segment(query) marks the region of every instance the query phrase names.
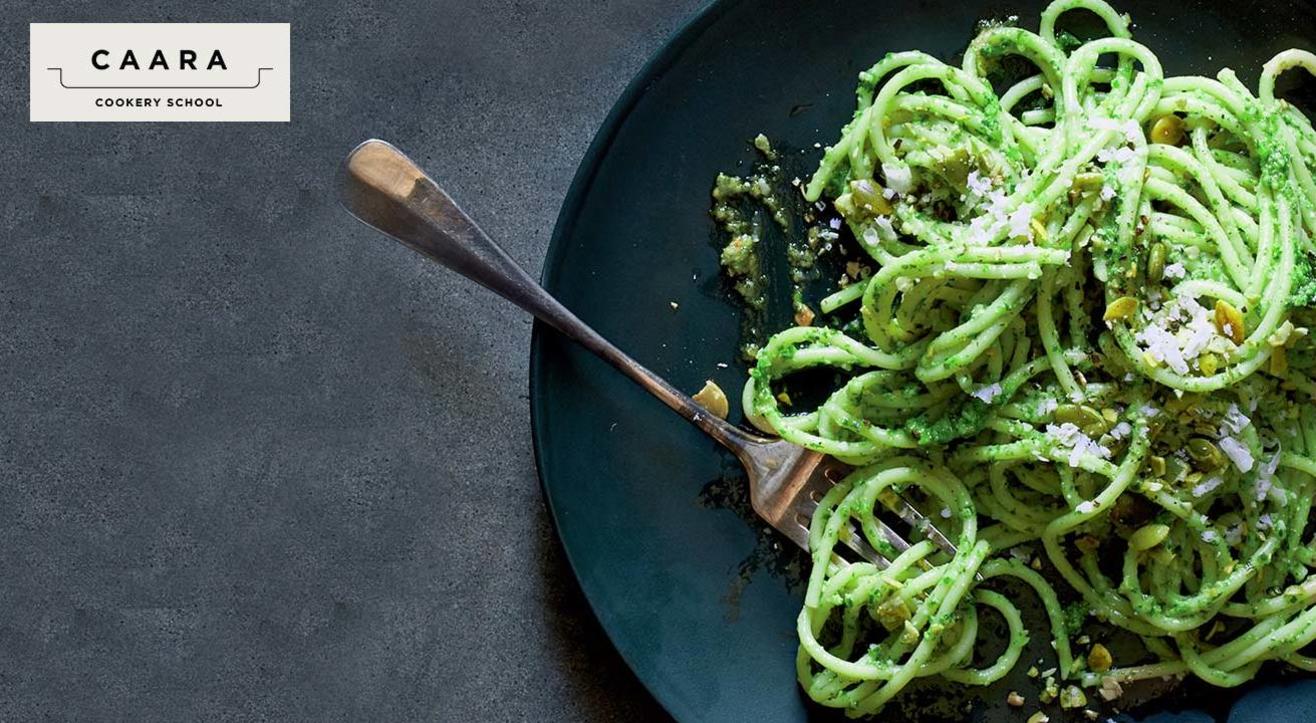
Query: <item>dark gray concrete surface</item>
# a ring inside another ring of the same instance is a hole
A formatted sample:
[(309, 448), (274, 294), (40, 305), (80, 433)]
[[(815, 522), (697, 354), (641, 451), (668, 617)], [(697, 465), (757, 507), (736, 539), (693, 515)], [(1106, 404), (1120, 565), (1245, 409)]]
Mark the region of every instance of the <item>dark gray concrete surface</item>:
[[(649, 720), (662, 714), (611, 648), (576, 588), (541, 502), (530, 447), (526, 372), (530, 322), (490, 296), (351, 222), (332, 200), (331, 179), (344, 152), (369, 135), (390, 139), (420, 160), (521, 263), (538, 270), (562, 196), (589, 140), (627, 81), (701, 0), (301, 2), (178, 3), (53, 1), (5, 3), (0, 23), (9, 51), (0, 55), (0, 372), (0, 719)], [(27, 122), (27, 23), (34, 21), (289, 21), (293, 31), (293, 121), (289, 124), (31, 124)]]

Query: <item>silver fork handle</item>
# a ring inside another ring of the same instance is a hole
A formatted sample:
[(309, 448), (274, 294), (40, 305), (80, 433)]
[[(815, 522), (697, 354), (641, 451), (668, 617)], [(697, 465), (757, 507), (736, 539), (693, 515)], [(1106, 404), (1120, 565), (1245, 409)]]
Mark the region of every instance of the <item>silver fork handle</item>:
[(535, 281), (514, 260), (470, 219), (453, 200), (407, 156), (387, 142), (373, 139), (360, 144), (345, 158), (339, 196), (344, 207), (359, 220), (448, 268), (492, 290), (608, 362), (724, 446), (740, 455), (747, 446), (770, 442), (712, 415), (690, 398), (622, 352), (567, 309)]

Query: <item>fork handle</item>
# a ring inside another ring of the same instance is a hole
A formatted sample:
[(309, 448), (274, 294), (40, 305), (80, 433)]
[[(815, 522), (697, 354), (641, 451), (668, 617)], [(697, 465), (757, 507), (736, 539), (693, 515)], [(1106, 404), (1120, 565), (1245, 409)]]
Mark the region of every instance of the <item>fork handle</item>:
[(345, 208), (361, 221), (448, 268), (492, 290), (608, 362), (696, 426), (735, 453), (747, 446), (769, 441), (714, 416), (676, 388), (632, 359), (578, 318), (537, 283), (454, 202), (451, 197), (402, 152), (387, 142), (371, 139), (357, 146), (345, 159), (339, 195)]

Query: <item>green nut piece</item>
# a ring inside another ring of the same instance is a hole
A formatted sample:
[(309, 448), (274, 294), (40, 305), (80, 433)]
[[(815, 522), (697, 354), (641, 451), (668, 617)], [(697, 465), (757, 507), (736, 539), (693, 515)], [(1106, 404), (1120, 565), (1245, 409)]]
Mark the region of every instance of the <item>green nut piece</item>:
[(1128, 296), (1124, 296), (1112, 301), (1108, 306), (1103, 316), (1103, 321), (1111, 321), (1125, 319), (1131, 316), (1137, 310), (1138, 304), (1137, 299)]
[(1081, 708), (1087, 704), (1086, 696), (1081, 689), (1074, 685), (1070, 685), (1060, 691), (1059, 700), (1062, 709), (1068, 709)]
[(1223, 453), (1216, 444), (1207, 439), (1200, 437), (1194, 437), (1188, 440), (1187, 449), (1188, 454), (1197, 464), (1198, 468), (1207, 471), (1218, 469), (1224, 465), (1225, 458)]
[(1184, 139), (1184, 121), (1176, 115), (1168, 114), (1158, 119), (1153, 125), (1149, 139), (1154, 143), (1173, 145), (1177, 145)]
[(1148, 460), (1149, 467), (1154, 476), (1158, 478), (1165, 478), (1167, 469), (1167, 463), (1165, 458), (1157, 455), (1151, 455)]
[(1179, 459), (1175, 457), (1169, 457), (1165, 459), (1165, 472), (1163, 478), (1171, 482), (1176, 481), (1187, 472), (1187, 466)]
[(1075, 175), (1072, 188), (1080, 190), (1097, 190), (1101, 188), (1104, 182), (1103, 174), (1097, 172), (1083, 172)]
[(721, 387), (711, 380), (707, 380), (703, 388), (697, 393), (692, 396), (692, 400), (720, 419), (726, 419), (729, 411), (729, 401)]
[(1113, 663), (1113, 659), (1108, 649), (1100, 643), (1096, 643), (1091, 649), (1088, 656), (1088, 663), (1089, 667), (1092, 671), (1100, 673), (1108, 671)]
[(1221, 299), (1216, 302), (1214, 312), (1215, 325), (1221, 334), (1228, 337), (1236, 344), (1242, 344), (1246, 336), (1245, 323), (1242, 313), (1235, 307), (1227, 301)]
[(1269, 362), (1268, 371), (1275, 376), (1283, 376), (1287, 371), (1288, 367), (1285, 347), (1281, 346), (1272, 348)]
[(1156, 242), (1151, 247), (1148, 254), (1148, 261), (1146, 271), (1148, 282), (1159, 282), (1163, 277), (1166, 261), (1166, 248), (1164, 244), (1160, 242)]
[(865, 179), (850, 181), (849, 186), (850, 195), (855, 208), (861, 216), (869, 216), (890, 215), (894, 209), (884, 196), (883, 189), (876, 181)]
[(1169, 526), (1164, 524), (1148, 524), (1135, 531), (1129, 538), (1129, 546), (1136, 551), (1144, 551), (1157, 546), (1167, 538), (1170, 530)]
[(1060, 424), (1069, 423), (1075, 424), (1085, 434), (1089, 436), (1099, 436), (1109, 430), (1110, 425), (1102, 413), (1090, 406), (1067, 403), (1056, 406), (1054, 413), (1054, 420)]

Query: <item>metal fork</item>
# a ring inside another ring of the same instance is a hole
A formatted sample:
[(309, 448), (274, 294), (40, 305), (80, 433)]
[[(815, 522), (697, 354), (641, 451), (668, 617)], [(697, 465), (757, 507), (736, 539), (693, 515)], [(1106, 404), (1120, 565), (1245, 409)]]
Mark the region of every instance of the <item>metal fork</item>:
[[(686, 395), (612, 345), (542, 288), (469, 218), (443, 190), (398, 149), (381, 140), (367, 140), (348, 154), (341, 174), (340, 199), (345, 208), (359, 220), (450, 269), (494, 291), (611, 364), (737, 456), (748, 474), (752, 507), (759, 516), (799, 546), (808, 550), (808, 525), (821, 497), (852, 469), (831, 458), (783, 440), (754, 434), (711, 414)], [(952, 556), (956, 549), (913, 505), (898, 497), (886, 502), (893, 512)], [(884, 568), (890, 563), (853, 529), (841, 540), (856, 555)], [(903, 551), (911, 543), (879, 520), (879, 531), (896, 551)]]

